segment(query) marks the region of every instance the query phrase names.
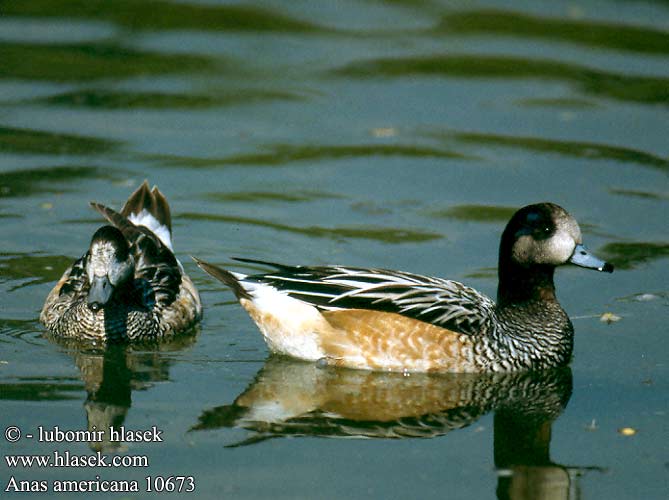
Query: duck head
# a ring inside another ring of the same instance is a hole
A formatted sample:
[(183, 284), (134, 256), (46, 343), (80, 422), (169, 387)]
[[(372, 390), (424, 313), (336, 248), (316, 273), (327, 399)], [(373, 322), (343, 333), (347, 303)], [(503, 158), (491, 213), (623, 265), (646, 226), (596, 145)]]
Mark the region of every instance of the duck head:
[(504, 230), (500, 245), (498, 298), (507, 299), (518, 299), (531, 298), (533, 293), (539, 292), (553, 294), (553, 273), (556, 266), (571, 264), (603, 272), (613, 273), (613, 266), (590, 253), (583, 244), (581, 230), (575, 219), (564, 208), (552, 203), (540, 203), (523, 207), (514, 214)]
[(129, 250), (129, 244), (119, 229), (112, 226), (103, 226), (93, 235), (89, 250), (86, 270), (90, 287), (88, 292), (87, 305), (92, 311), (96, 312), (103, 308), (112, 298), (116, 290), (122, 288), (124, 284), (133, 279), (134, 275), (134, 259)]

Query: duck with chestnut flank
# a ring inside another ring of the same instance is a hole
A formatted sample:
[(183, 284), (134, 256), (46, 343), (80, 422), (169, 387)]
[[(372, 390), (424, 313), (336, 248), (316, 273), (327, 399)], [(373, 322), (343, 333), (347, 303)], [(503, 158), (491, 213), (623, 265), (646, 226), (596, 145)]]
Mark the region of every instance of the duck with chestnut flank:
[(514, 214), (502, 234), (499, 253), (497, 302), (457, 281), (417, 275), (406, 272), (336, 266), (290, 266), (246, 259), (236, 260), (273, 266), (276, 271), (252, 275), (234, 273), (197, 259), (201, 268), (230, 287), (259, 328), (272, 351), (293, 357), (360, 369), (419, 372), (480, 372), (534, 370), (566, 365), (570, 361), (573, 345), (573, 325), (556, 298), (553, 277), (555, 268), (567, 263), (611, 273), (614, 266), (595, 257), (583, 246), (580, 228), (574, 218), (555, 203), (541, 203), (523, 207)]
[(146, 180), (129, 198), (120, 212), (94, 202), (90, 204), (112, 224), (101, 227), (94, 233), (88, 251), (68, 268), (48, 296), (41, 312), (40, 320), (52, 334), (61, 337), (108, 341), (138, 341), (164, 338), (188, 329), (201, 319), (202, 309), (198, 292), (172, 251), (170, 210), (166, 199), (156, 186), (151, 190)]

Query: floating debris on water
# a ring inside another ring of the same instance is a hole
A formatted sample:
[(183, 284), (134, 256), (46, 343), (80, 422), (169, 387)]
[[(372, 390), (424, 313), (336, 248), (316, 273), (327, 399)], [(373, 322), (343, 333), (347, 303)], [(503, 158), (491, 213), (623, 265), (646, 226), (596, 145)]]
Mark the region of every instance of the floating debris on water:
[(606, 312), (600, 316), (600, 321), (604, 322), (608, 324), (609, 324), (620, 321), (622, 318), (614, 313)]
[(398, 133), (396, 128), (392, 127), (381, 127), (379, 128), (375, 128), (371, 130), (372, 136), (378, 138), (395, 137)]
[(587, 425), (586, 424), (585, 429), (592, 432), (598, 430), (598, 428), (599, 428), (597, 424), (596, 419), (593, 418), (591, 422)]
[(631, 427), (625, 427), (618, 429), (618, 433), (624, 436), (632, 436), (636, 434), (637, 430)]

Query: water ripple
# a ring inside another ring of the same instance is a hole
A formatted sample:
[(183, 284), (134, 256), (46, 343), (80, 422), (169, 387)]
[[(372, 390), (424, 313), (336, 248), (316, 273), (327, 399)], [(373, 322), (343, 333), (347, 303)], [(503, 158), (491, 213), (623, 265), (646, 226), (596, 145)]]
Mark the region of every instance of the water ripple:
[(374, 226), (370, 227), (362, 226), (329, 228), (318, 226), (299, 227), (255, 218), (186, 212), (180, 214), (176, 217), (184, 220), (207, 221), (258, 226), (280, 231), (304, 235), (311, 237), (339, 239), (364, 239), (395, 244), (413, 242), (424, 242), (443, 238), (441, 234), (413, 229), (403, 229)]
[(249, 202), (247, 203), (270, 202), (298, 203), (326, 199), (336, 199), (343, 198), (343, 195), (318, 191), (302, 191), (292, 192), (276, 192), (254, 191), (249, 191), (222, 193), (208, 193), (204, 198), (218, 202)]
[(472, 158), (456, 152), (438, 148), (416, 145), (387, 144), (337, 145), (282, 145), (265, 146), (266, 152), (240, 154), (217, 158), (186, 157), (167, 155), (153, 155), (148, 157), (159, 162), (164, 166), (179, 167), (211, 167), (233, 165), (249, 165), (266, 166), (283, 165), (291, 163), (312, 160), (323, 160), (362, 157), (385, 156), (397, 156), (401, 157), (465, 159)]
[(640, 264), (646, 263), (655, 260), (669, 257), (669, 243), (663, 242), (613, 242), (605, 245), (602, 249), (598, 251), (604, 259), (610, 262), (620, 269), (631, 269), (636, 268)]
[(0, 400), (7, 401), (55, 401), (62, 400), (79, 399), (81, 393), (84, 389), (84, 383), (67, 378), (63, 380), (52, 379), (40, 382), (36, 381), (11, 383), (0, 383)]
[(419, 75), (458, 78), (540, 79), (566, 82), (576, 85), (584, 92), (611, 99), (652, 104), (669, 104), (669, 78), (659, 77), (633, 76), (593, 69), (585, 66), (546, 59), (534, 59), (502, 55), (455, 54), (451, 55), (432, 55), (409, 57), (392, 57), (372, 59), (351, 63), (333, 71), (337, 75), (350, 78), (368, 78), (372, 77), (399, 78), (411, 77)]
[(464, 221), (479, 222), (485, 222), (506, 223), (518, 208), (512, 207), (485, 205), (467, 204), (465, 205), (459, 205), (439, 210), (432, 210), (427, 213), (431, 216), (441, 218), (450, 218)]
[(665, 172), (669, 171), (669, 160), (652, 154), (631, 148), (588, 142), (560, 140), (536, 137), (503, 135), (499, 134), (468, 132), (445, 132), (428, 134), (446, 141), (453, 140), (459, 142), (480, 145), (509, 147), (518, 148), (529, 151), (553, 153), (568, 156), (582, 158), (612, 160), (640, 164)]
[(73, 18), (102, 20), (115, 23), (127, 29), (138, 30), (186, 30), (190, 29), (219, 31), (220, 30), (305, 33), (329, 30), (308, 22), (289, 17), (281, 13), (260, 7), (243, 5), (218, 5), (190, 4), (156, 0), (117, 0), (111, 3), (104, 0), (90, 0), (83, 2), (76, 0), (62, 0), (56, 3), (49, 0), (23, 0), (19, 2), (10, 2), (3, 6), (3, 16)]
[(136, 109), (140, 108), (157, 110), (170, 109), (203, 109), (238, 105), (264, 101), (299, 101), (305, 98), (296, 93), (281, 91), (244, 89), (219, 91), (212, 94), (151, 92), (129, 91), (97, 89), (84, 89), (31, 100), (26, 102), (70, 107), (104, 109)]
[(547, 39), (615, 50), (623, 50), (651, 54), (669, 54), (669, 32), (644, 27), (598, 21), (576, 20), (562, 18), (540, 17), (523, 13), (498, 10), (474, 10), (472, 11), (448, 14), (444, 16), (435, 31), (439, 33), (458, 35), (478, 34), (489, 35), (507, 35), (516, 38), (532, 38)]
[[(74, 185), (78, 181), (89, 178), (104, 179), (114, 178), (114, 174), (118, 174), (118, 168), (114, 173), (110, 173), (108, 169), (88, 166), (55, 166), (53, 167), (33, 168), (0, 172), (0, 198), (19, 197), (27, 197), (42, 193), (51, 193), (69, 191), (61, 185), (70, 183)], [(35, 149), (49, 147), (45, 143)], [(59, 183), (58, 188), (54, 187), (53, 183)]]
[(54, 44), (4, 43), (0, 44), (0, 78), (43, 80), (54, 82), (72, 82), (106, 78), (126, 78), (136, 76), (158, 75), (202, 71), (213, 68), (213, 61), (203, 56), (168, 54), (143, 51), (108, 43)]
[(117, 147), (119, 143), (112, 140), (79, 135), (0, 126), (0, 152), (43, 154), (98, 154), (107, 152)]
[(17, 284), (9, 290), (13, 291), (28, 286), (54, 282), (60, 278), (64, 270), (72, 264), (73, 260), (72, 257), (48, 255), (38, 255), (4, 254), (0, 253), (0, 268), (1, 272), (0, 283), (4, 282), (13, 281)]

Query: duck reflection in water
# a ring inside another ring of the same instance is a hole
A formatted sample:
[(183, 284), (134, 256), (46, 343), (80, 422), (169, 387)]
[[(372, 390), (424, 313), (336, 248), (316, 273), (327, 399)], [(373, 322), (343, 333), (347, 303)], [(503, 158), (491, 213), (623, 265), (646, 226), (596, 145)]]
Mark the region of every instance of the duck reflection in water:
[(502, 374), (412, 374), (371, 372), (330, 367), (274, 356), (269, 359), (252, 384), (231, 404), (205, 410), (192, 430), (199, 431), (228, 427), (237, 427), (251, 431), (251, 436), (228, 447), (249, 445), (273, 438), (292, 436), (401, 439), (410, 438), (432, 438), (470, 425), (489, 412), (494, 411), (494, 455), (498, 478), (498, 498), (578, 498), (578, 485), (575, 479), (589, 467), (568, 467), (553, 463), (550, 458), (551, 425), (567, 405), (572, 389), (572, 376), (569, 367), (544, 371)]
[(71, 356), (79, 370), (87, 395), (84, 405), (89, 432), (103, 431), (101, 439), (89, 442), (90, 448), (95, 451), (108, 452), (122, 451), (125, 443), (110, 440), (109, 427), (122, 427), (132, 404), (132, 392), (150, 389), (156, 382), (169, 380), (169, 372), (172, 362), (166, 353), (182, 349), (195, 343), (196, 335), (183, 335), (167, 342), (152, 342), (133, 344), (113, 344), (96, 346), (88, 342), (82, 342), (75, 339), (48, 338), (61, 346), (67, 354)]

